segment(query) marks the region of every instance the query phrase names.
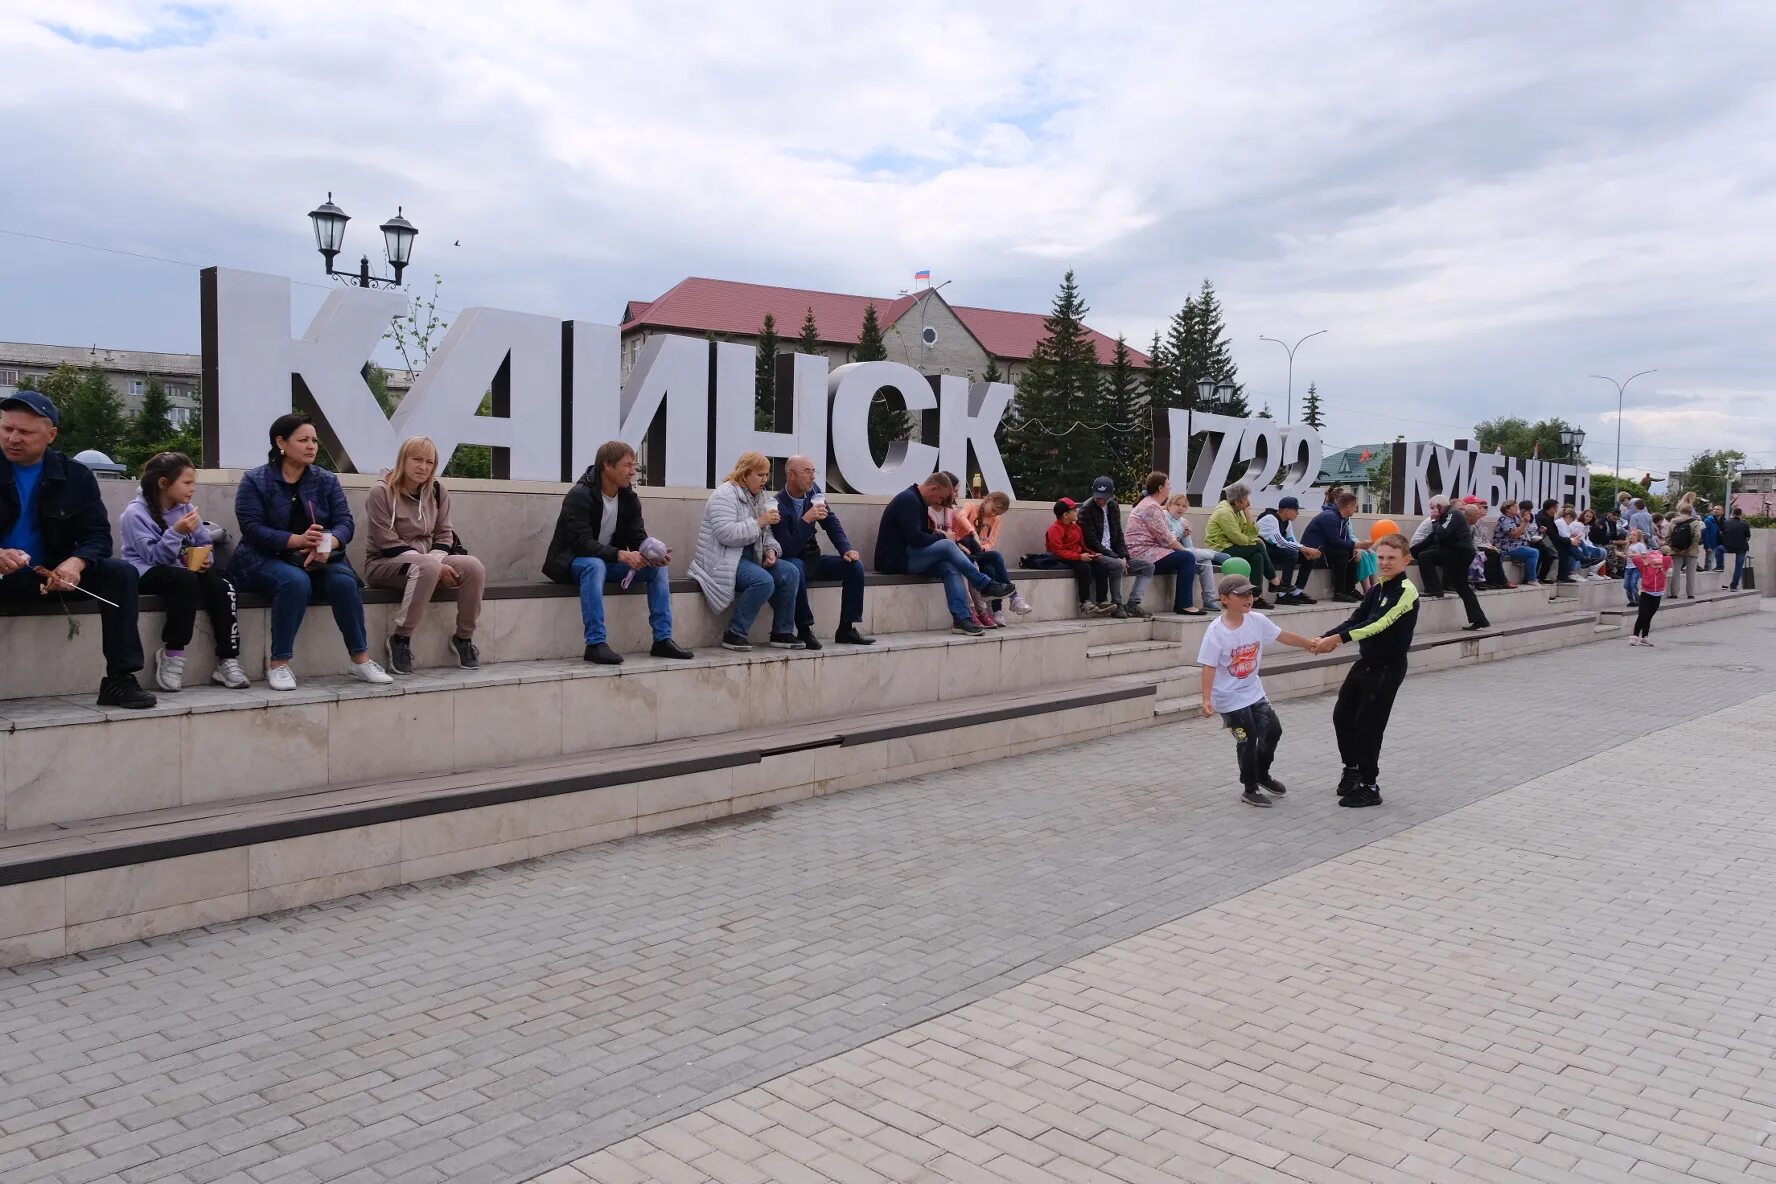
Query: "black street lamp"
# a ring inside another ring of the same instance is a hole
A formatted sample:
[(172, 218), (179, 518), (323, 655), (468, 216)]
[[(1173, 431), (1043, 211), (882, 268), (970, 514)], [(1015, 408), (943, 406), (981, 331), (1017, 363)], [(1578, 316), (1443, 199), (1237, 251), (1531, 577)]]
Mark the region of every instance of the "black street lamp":
[(360, 287), (368, 288), (376, 284), (386, 284), (391, 287), (401, 286), (403, 270), (408, 266), (417, 229), (403, 216), (402, 207), (397, 207), (397, 214), (380, 227), (385, 239), (385, 253), (394, 273), (392, 278), (371, 276), (367, 254), (361, 258), (360, 267), (355, 274), (336, 270), (333, 262), (342, 249), (346, 223), (351, 219), (333, 201), (329, 191), (328, 200), (310, 213), (319, 252), (324, 256), (326, 274), (330, 276), (341, 275), (355, 279)]
[(1582, 448), (1587, 434), (1580, 428), (1564, 428), (1560, 434), (1560, 440), (1568, 460), (1575, 459)]

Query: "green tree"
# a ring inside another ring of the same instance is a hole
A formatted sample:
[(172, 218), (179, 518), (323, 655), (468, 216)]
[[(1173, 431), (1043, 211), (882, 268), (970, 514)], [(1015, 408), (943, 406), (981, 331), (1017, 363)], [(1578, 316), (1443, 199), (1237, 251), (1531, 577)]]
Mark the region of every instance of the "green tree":
[(56, 405), (61, 420), (55, 448), (70, 455), (88, 449), (96, 449), (115, 459), (121, 456), (130, 443), (130, 424), (121, 400), (100, 368), (92, 366), (82, 370), (64, 362), (54, 371), (39, 378), (22, 380), (19, 389), (35, 389), (49, 397)]
[[(891, 443), (911, 438), (915, 425), (911, 415), (896, 397), (879, 390), (872, 396), (868, 416), (868, 431), (872, 455), (878, 464), (885, 460)], [(886, 360), (887, 352), (876, 306), (872, 301), (866, 308), (858, 343), (853, 352), (854, 360), (860, 362)]]
[[(1205, 278), (1198, 293), (1187, 299), (1184, 306), (1172, 318), (1161, 347), (1166, 385), (1172, 394), (1167, 404), (1241, 417), (1251, 414), (1236, 373), (1220, 304), (1211, 281)], [(1198, 400), (1197, 383), (1206, 377), (1218, 386), (1232, 386), (1232, 395), (1215, 395), (1207, 404)]]
[(1316, 384), (1311, 382), (1304, 401), (1303, 424), (1317, 431), (1324, 431), (1324, 420), (1322, 407)]
[(775, 422), (776, 362), (779, 349), (779, 341), (774, 314), (766, 313), (758, 337), (755, 367), (755, 429), (771, 431)]
[[(425, 296), (416, 294), (411, 300), (406, 315), (395, 320), (384, 339), (393, 340), (410, 374), (424, 369), (449, 327), (439, 307), (441, 296), (441, 275), (434, 274), (432, 292)], [(492, 476), (492, 448), (484, 445), (459, 445), (444, 470), (444, 477), (487, 478)], [(391, 414), (398, 401), (387, 389), (385, 376), (383, 394), (378, 396), (379, 403)], [(476, 415), (489, 416), (492, 410), (491, 392), (487, 392), (478, 407)], [(371, 375), (367, 372), (366, 380), (377, 390)]]
[(821, 347), (821, 341), (813, 310), (810, 305), (807, 310), (798, 340), (797, 352), (812, 356), (821, 356), (824, 352)]
[(1520, 417), (1501, 416), (1475, 425), (1475, 445), (1481, 452), (1501, 452), (1508, 457), (1535, 459), (1585, 464), (1585, 457), (1582, 451), (1572, 454), (1561, 442), (1561, 434), (1572, 427), (1561, 418), (1549, 418), (1532, 423)]
[(1644, 500), (1651, 512), (1664, 512), (1666, 500), (1650, 492), (1648, 484), (1640, 480), (1616, 477), (1613, 473), (1593, 472), (1590, 477), (1591, 504), (1601, 515), (1615, 506), (1617, 489), (1629, 493), (1631, 497)]
[[(1393, 449), (1391, 445), (1383, 445), (1381, 458), (1368, 467), (1370, 482), (1370, 503), (1383, 513), (1392, 511), (1391, 500)], [(1396, 443), (1405, 441), (1404, 435), (1398, 435), (1394, 438)]]
[(389, 388), (387, 370), (374, 363), (367, 363), (363, 369), (363, 378), (385, 415), (392, 417), (399, 404), (399, 399)]
[(1668, 502), (1674, 502), (1683, 492), (1694, 491), (1714, 502), (1724, 503), (1729, 476), (1745, 465), (1745, 452), (1738, 450), (1701, 450), (1692, 456), (1683, 473), (1682, 488), (1667, 488), (1665, 497)]
[(1073, 271), (1067, 271), (1050, 313), (1045, 319), (1045, 333), (1017, 385), (1017, 394), (1003, 426), (1002, 450), (1017, 486), (1026, 496), (1044, 500), (1054, 498), (1112, 467), (1115, 458), (1106, 443), (1107, 432), (1093, 426), (1103, 422), (1103, 377), (1094, 345), (1082, 320), (1089, 307), (1082, 301)]
[(174, 434), (171, 422), (172, 404), (163, 384), (157, 379), (149, 379), (141, 406), (129, 420), (126, 444), (119, 450), (123, 455), (114, 458), (133, 468), (138, 468), (148, 457), (161, 450), (158, 446)]
[(1004, 374), (1000, 368), (996, 357), (989, 356), (989, 360), (986, 368), (982, 375), (982, 382), (995, 383), (1004, 381)]
[(1152, 464), (1152, 429), (1147, 396), (1125, 339), (1119, 336), (1115, 344), (1111, 365), (1103, 377), (1103, 407), (1110, 426), (1107, 439), (1112, 458), (1110, 471), (1121, 491), (1137, 490)]

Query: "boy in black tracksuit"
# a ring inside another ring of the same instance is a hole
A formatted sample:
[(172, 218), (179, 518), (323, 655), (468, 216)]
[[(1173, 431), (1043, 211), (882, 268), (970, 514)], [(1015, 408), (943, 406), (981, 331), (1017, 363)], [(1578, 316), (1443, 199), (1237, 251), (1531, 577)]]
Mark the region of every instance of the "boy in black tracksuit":
[(1379, 755), (1394, 699), (1407, 671), (1407, 657), (1419, 612), (1417, 588), (1403, 574), (1409, 559), (1409, 539), (1398, 533), (1378, 540), (1375, 550), (1381, 577), (1346, 621), (1323, 636), (1319, 652), (1329, 652), (1339, 644), (1357, 641), (1361, 652), (1341, 687), (1333, 718), (1344, 771), (1338, 789), (1340, 806), (1360, 808), (1382, 804), (1377, 784)]

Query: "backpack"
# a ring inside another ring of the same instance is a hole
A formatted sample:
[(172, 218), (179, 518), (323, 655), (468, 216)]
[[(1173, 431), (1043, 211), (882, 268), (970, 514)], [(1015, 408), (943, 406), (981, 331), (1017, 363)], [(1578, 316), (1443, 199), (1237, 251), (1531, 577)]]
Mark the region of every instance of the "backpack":
[(1693, 519), (1686, 519), (1678, 522), (1673, 528), (1669, 540), (1669, 545), (1673, 551), (1686, 551), (1694, 544)]

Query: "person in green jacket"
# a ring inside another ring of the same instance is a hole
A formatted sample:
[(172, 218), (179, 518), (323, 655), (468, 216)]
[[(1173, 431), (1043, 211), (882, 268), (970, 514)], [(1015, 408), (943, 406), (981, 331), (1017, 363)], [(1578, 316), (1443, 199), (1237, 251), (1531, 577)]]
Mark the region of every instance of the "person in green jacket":
[[(1250, 511), (1251, 500), (1249, 487), (1242, 483), (1236, 483), (1227, 487), (1224, 498), (1211, 513), (1205, 532), (1204, 542), (1207, 547), (1247, 561), (1251, 570), (1251, 577), (1262, 589), (1274, 580), (1277, 573)], [(1274, 606), (1260, 598), (1254, 602), (1253, 608), (1269, 609)]]

